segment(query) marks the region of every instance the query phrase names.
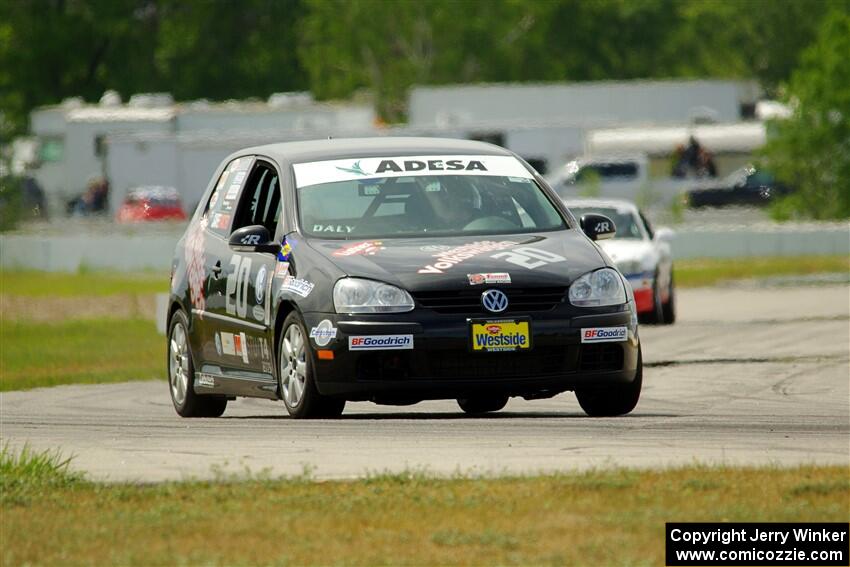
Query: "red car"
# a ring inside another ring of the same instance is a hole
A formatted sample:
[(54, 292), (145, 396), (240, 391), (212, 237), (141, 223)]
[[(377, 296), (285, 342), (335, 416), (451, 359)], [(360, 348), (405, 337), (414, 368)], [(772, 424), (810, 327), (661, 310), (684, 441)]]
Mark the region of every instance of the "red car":
[(124, 202), (119, 209), (115, 219), (120, 223), (127, 223), (168, 220), (186, 220), (187, 216), (183, 209), (178, 192), (171, 187), (147, 186), (133, 189), (128, 194)]

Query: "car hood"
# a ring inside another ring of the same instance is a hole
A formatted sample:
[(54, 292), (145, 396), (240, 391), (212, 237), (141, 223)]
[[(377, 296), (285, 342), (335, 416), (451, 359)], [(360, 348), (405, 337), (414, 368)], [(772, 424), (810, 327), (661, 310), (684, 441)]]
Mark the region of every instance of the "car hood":
[(350, 241), (309, 239), (307, 244), (350, 276), (368, 278), (395, 284), (412, 291), (434, 290), (470, 286), (468, 274), (493, 273), (510, 273), (511, 284), (529, 287), (565, 286), (584, 273), (605, 266), (606, 262), (594, 244), (579, 230), (564, 230), (555, 232), (513, 235), (387, 239)]

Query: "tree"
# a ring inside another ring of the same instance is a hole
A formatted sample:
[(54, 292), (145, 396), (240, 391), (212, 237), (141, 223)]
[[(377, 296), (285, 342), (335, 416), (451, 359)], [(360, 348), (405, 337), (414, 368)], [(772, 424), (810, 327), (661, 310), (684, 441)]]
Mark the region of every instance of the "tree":
[(781, 179), (787, 180), (798, 191), (778, 203), (775, 212), (780, 218), (794, 215), (822, 219), (850, 217), (850, 67), (847, 63), (847, 55), (850, 51), (850, 13), (843, 10), (834, 10), (823, 20), (815, 42), (802, 54), (800, 67), (793, 73), (788, 89), (789, 101), (795, 109), (792, 118), (772, 125), (775, 132), (766, 147), (764, 153), (768, 166)]
[(39, 105), (54, 104), (69, 96), (82, 96), (89, 100), (97, 100), (108, 87), (124, 92), (135, 92), (154, 78), (152, 57), (153, 36), (150, 32), (150, 21), (145, 17), (144, 6), (149, 3), (144, 0), (0, 0), (0, 110), (13, 131), (21, 132), (26, 128), (29, 111)]

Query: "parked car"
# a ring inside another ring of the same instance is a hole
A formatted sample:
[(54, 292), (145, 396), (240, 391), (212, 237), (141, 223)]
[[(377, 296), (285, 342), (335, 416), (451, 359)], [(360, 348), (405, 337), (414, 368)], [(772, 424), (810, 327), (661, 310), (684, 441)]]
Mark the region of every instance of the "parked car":
[(594, 242), (614, 235), (612, 219), (588, 213), (577, 222), (539, 176), (512, 152), (487, 143), (435, 138), (387, 138), (282, 143), (246, 149), (230, 156), (221, 163), (175, 251), (167, 325), (169, 391), (176, 412), (183, 417), (222, 415), (229, 399), (239, 396), (281, 399), (292, 418), (339, 417), (348, 399), (398, 405), (429, 399), (456, 399), (462, 411), (474, 414), (502, 409), (512, 395), (537, 400), (573, 390), (582, 408), (592, 417), (628, 414), (638, 403), (642, 381), (642, 364), (636, 307), (629, 285)]
[(148, 186), (142, 186), (130, 191), (118, 211), (116, 217), (117, 222), (124, 223), (170, 220), (186, 220), (187, 216), (183, 209), (179, 195), (176, 189), (172, 187)]
[(646, 217), (633, 202), (619, 200), (600, 200), (596, 199), (568, 200), (564, 202), (576, 218), (589, 214), (600, 214), (612, 219), (616, 226), (615, 238), (598, 242), (599, 246), (607, 253), (631, 285), (634, 294), (637, 310), (641, 321), (646, 323), (671, 324), (675, 321), (675, 288), (673, 274), (673, 265), (670, 244), (674, 233), (671, 229), (663, 227), (654, 230)]
[(686, 202), (691, 208), (710, 207), (719, 207), (737, 205), (764, 206), (776, 197), (789, 194), (792, 190), (788, 186), (778, 181), (769, 173), (750, 166), (746, 166), (735, 171), (722, 180), (719, 184), (699, 187), (686, 192)]

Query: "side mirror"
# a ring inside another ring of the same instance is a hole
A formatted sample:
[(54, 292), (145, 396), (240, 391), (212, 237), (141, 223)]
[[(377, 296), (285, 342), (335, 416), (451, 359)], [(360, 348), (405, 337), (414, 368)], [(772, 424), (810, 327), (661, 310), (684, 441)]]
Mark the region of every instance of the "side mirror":
[(235, 251), (244, 252), (256, 252), (276, 254), (281, 250), (281, 244), (272, 241), (268, 231), (263, 225), (252, 225), (238, 229), (232, 233), (228, 242), (230, 248)]
[(667, 227), (659, 227), (655, 232), (655, 239), (659, 241), (668, 242), (672, 241), (675, 234), (673, 230)]
[(616, 233), (616, 227), (613, 221), (606, 216), (598, 214), (589, 213), (582, 216), (580, 220), (581, 227), (585, 233), (590, 239), (595, 241), (613, 238)]

